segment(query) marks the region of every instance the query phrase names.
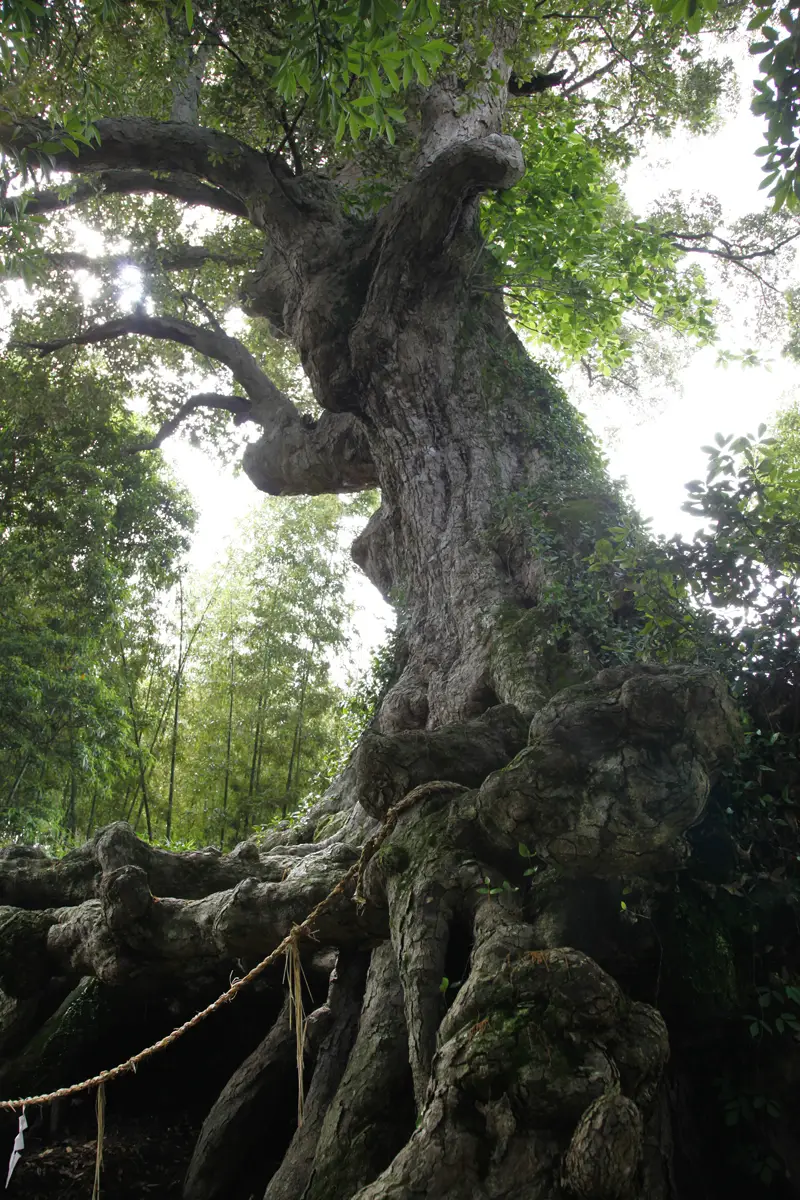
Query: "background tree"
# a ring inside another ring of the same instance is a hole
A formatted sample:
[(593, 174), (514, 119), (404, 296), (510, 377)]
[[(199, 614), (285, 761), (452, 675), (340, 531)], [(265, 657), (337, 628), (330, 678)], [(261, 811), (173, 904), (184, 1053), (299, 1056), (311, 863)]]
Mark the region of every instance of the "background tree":
[[(341, 895), (304, 946), (314, 1072), (300, 1129), (276, 1120), (269, 1148), (263, 1134), (273, 1097), (297, 1088), (296, 1044), (283, 1021), (255, 1023), (260, 1042), (207, 1113), (187, 1176), (184, 1196), (357, 1197), (662, 1196), (736, 1186), (716, 1154), (727, 1101), (718, 1100), (713, 1138), (698, 1148), (683, 1132), (709, 1120), (705, 1081), (713, 1064), (738, 1051), (742, 994), (756, 985), (793, 1004), (793, 959), (762, 958), (754, 981), (752, 943), (727, 931), (706, 905), (703, 850), (686, 832), (700, 822), (737, 746), (737, 715), (723, 680), (709, 668), (691, 621), (668, 655), (659, 633), (679, 617), (599, 587), (600, 571), (633, 518), (578, 414), (510, 327), (508, 309), (569, 356), (612, 367), (629, 345), (626, 312), (709, 338), (712, 312), (701, 275), (678, 257), (711, 233), (629, 218), (606, 174), (633, 156), (647, 131), (709, 125), (727, 73), (685, 26), (640, 4), (584, 5), (566, 14), (541, 4), (287, 3), (268, 13), (244, 0), (172, 6), (43, 6), (8, 53), (14, 70), (0, 142), (8, 158), (8, 240), (26, 273), (73, 270), (62, 211), (79, 207), (108, 235), (121, 230), (145, 278), (138, 307), (126, 310), (113, 292), (114, 259), (99, 266), (97, 296), (76, 325), (52, 307), (16, 338), (46, 357), (86, 346), (113, 376), (132, 375), (163, 425), (152, 445), (206, 408), (259, 426), (241, 461), (260, 489), (285, 496), (381, 488), (381, 505), (353, 546), (357, 562), (400, 612), (393, 674), (342, 776), (294, 825), (226, 855), (159, 855), (114, 825), (62, 865), (9, 858), (0, 881), (7, 903), (0, 954), (2, 987), (19, 1000), (42, 996), (42, 978), (95, 975), (105, 988), (198, 1001), (289, 933), (336, 884), (389, 814), (390, 836), (359, 881), (358, 904)], [(263, 328), (294, 346), (318, 407), (291, 390)], [(792, 1094), (781, 1082), (786, 1016), (761, 1071), (789, 1109)], [(175, 403), (194, 354), (214, 360), (214, 382)], [(253, 322), (234, 337), (221, 319), (235, 285)], [(745, 9), (732, 4), (708, 19), (718, 33), (735, 32)], [(204, 205), (224, 215), (211, 234), (178, 207)], [(232, 637), (226, 642), (230, 750), (237, 655)]]
[[(342, 712), (345, 696), (330, 680), (331, 662), (344, 648), (351, 611), (343, 596), (347, 567), (341, 543), (341, 523), (349, 508), (332, 496), (278, 504), (264, 500), (247, 521), (244, 539), (236, 542), (223, 566), (205, 584), (212, 602), (186, 672), (178, 792), (180, 836), (230, 846), (258, 826), (295, 811), (313, 783), (324, 791), (328, 760), (338, 761), (347, 731)], [(207, 605), (202, 591), (193, 603), (202, 610)], [(163, 776), (166, 763), (155, 769)]]
[(0, 482), (2, 533), (0, 625), (0, 727), (3, 834), (33, 833), (59, 824), (68, 836), (83, 835), (101, 815), (123, 815), (106, 806), (119, 775), (125, 775), (128, 750), (126, 696), (114, 672), (118, 624), (126, 613), (146, 626), (156, 592), (169, 583), (187, 543), (194, 517), (188, 499), (159, 461), (130, 456), (127, 450), (139, 424), (120, 410), (118, 397), (102, 377), (78, 362), (52, 373), (14, 356), (6, 356), (2, 378)]

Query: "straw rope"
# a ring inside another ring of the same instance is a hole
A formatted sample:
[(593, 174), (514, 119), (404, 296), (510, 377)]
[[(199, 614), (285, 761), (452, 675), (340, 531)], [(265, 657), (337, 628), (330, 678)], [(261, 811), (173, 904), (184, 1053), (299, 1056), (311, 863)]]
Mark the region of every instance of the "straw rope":
[(46, 1104), (58, 1099), (67, 1098), (109, 1083), (137, 1068), (139, 1064), (155, 1054), (164, 1050), (228, 1002), (296, 944), (302, 933), (313, 933), (312, 926), (335, 898), (343, 894), (351, 882), (356, 881), (356, 900), (362, 900), (361, 887), (366, 866), (395, 826), (400, 816), (426, 796), (445, 790), (467, 790), (451, 782), (432, 781), (414, 789), (387, 811), (380, 829), (366, 843), (359, 858), (348, 870), (323, 900), (319, 902), (299, 925), (295, 925), (278, 946), (242, 977), (234, 980), (230, 987), (215, 1000), (161, 1039), (141, 1050), (123, 1062), (83, 1081), (43, 1094), (14, 1099), (0, 1100), (0, 1110), (11, 1111), (23, 1110), (29, 1106)]

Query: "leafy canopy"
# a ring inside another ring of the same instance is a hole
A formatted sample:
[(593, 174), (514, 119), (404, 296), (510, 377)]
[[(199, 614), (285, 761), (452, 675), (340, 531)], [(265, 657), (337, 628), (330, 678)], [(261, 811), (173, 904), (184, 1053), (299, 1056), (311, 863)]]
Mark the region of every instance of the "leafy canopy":
[[(59, 145), (79, 155), (81, 142), (97, 138), (93, 122), (97, 117), (134, 114), (167, 120), (177, 99), (198, 83), (197, 116), (202, 125), (223, 130), (285, 162), (294, 172), (322, 171), (341, 180), (351, 212), (366, 219), (407, 178), (415, 157), (424, 91), (438, 74), (457, 79), (465, 109), (490, 75), (497, 87), (505, 85), (489, 66), (494, 44), (503, 39), (513, 76), (506, 126), (522, 143), (529, 171), (520, 186), (504, 199), (486, 198), (482, 224), (498, 265), (493, 279), (475, 279), (475, 287), (501, 287), (516, 319), (567, 361), (586, 357), (607, 372), (629, 353), (625, 318), (666, 324), (705, 342), (713, 332), (712, 307), (699, 272), (679, 266), (684, 250), (659, 228), (642, 228), (626, 210), (613, 175), (631, 160), (647, 133), (710, 129), (731, 72), (726, 57), (715, 57), (670, 14), (654, 14), (647, 2), (601, 4), (583, 0), (565, 11), (530, 0), (438, 3), (434, 0), (333, 0), (326, 4), (286, 2), (268, 8), (255, 0), (184, 1), (52, 0), (11, 0), (3, 4), (7, 82), (1, 99), (7, 120), (25, 126), (33, 114), (44, 114), (51, 126), (33, 147), (6, 163), (9, 192), (48, 171), (48, 159)], [(178, 236), (177, 206), (166, 198), (154, 202), (165, 229), (159, 233), (145, 201), (109, 199), (103, 205), (143, 251)], [(32, 248), (43, 240), (38, 216), (26, 213), (18, 200), (0, 250), (7, 261), (49, 270)], [(719, 34), (734, 32), (742, 7), (733, 4), (712, 19)], [(179, 311), (181, 287), (163, 297), (152, 269), (158, 311)], [(216, 300), (229, 301), (236, 282), (229, 272), (226, 283), (217, 278)]]

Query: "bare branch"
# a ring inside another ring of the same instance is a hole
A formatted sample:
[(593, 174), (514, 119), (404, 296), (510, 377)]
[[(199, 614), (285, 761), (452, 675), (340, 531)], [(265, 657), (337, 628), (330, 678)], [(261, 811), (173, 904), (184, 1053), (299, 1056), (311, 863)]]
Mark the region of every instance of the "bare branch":
[(44, 342), (22, 343), (43, 356), (70, 345), (91, 345), (132, 334), (177, 342), (226, 365), (247, 394), (247, 399), (211, 394), (190, 398), (156, 435), (155, 444), (160, 445), (190, 412), (202, 405), (232, 410), (239, 420), (253, 420), (265, 428), (260, 442), (246, 448), (243, 461), (245, 471), (260, 489), (275, 494), (310, 494), (362, 490), (377, 484), (377, 475), (363, 424), (351, 414), (324, 412), (318, 421), (301, 415), (290, 399), (278, 390), (243, 344), (221, 331), (200, 327), (173, 317), (151, 317), (138, 312), (66, 337)]
[(282, 104), (281, 113), (281, 122), (284, 133), (284, 138), (275, 154), (280, 154), (285, 146), (288, 146), (294, 167), (295, 174), (299, 176), (303, 173), (303, 165), (295, 137), (296, 123), (303, 110), (304, 105), (300, 106), (298, 116), (290, 124), (286, 106)]
[(120, 269), (125, 266), (136, 266), (150, 271), (155, 267), (168, 272), (199, 269), (206, 262), (218, 263), (233, 267), (249, 265), (252, 261), (251, 256), (221, 253), (209, 250), (201, 246), (189, 245), (174, 251), (140, 256), (132, 255), (91, 256), (83, 253), (68, 251), (47, 251), (46, 258), (55, 267), (76, 270)]
[(174, 172), (169, 176), (158, 176), (145, 171), (108, 170), (97, 173), (91, 181), (79, 184), (67, 193), (65, 189), (43, 189), (18, 199), (7, 198), (0, 209), (0, 217), (4, 213), (14, 219), (23, 213), (34, 215), (64, 210), (104, 195), (162, 194), (171, 196), (190, 206), (202, 206), (243, 218), (249, 217), (244, 203), (220, 188), (211, 187), (184, 173)]
[[(771, 257), (783, 247), (800, 238), (800, 229), (794, 232), (768, 246), (749, 251), (740, 248), (732, 241), (712, 231), (690, 232), (669, 230), (659, 231), (662, 237), (670, 239), (675, 247), (689, 253), (704, 253), (739, 265), (754, 259)], [(711, 241), (718, 244), (710, 246), (696, 244), (704, 241)]]
[[(294, 223), (299, 211), (272, 170), (268, 157), (235, 138), (215, 130), (178, 122), (161, 122), (143, 118), (109, 118), (96, 122), (100, 145), (81, 146), (77, 156), (66, 149), (48, 155), (56, 169), (79, 174), (117, 169), (172, 174), (177, 170), (197, 180), (206, 181), (241, 202), (256, 225), (263, 227), (272, 220)], [(35, 151), (37, 142), (57, 136), (44, 122), (31, 121), (20, 124), (0, 126), (0, 148), (16, 153), (26, 149)]]
[(564, 96), (571, 96), (583, 88), (602, 78), (612, 70), (620, 60), (616, 56), (602, 66), (593, 71), (585, 77), (574, 82), (569, 82), (564, 91)]
[(172, 435), (190, 414), (200, 408), (208, 408), (227, 411), (235, 414), (234, 424), (240, 424), (253, 419), (250, 402), (244, 397), (223, 395), (218, 393), (201, 393), (193, 396), (184, 402), (173, 416), (162, 424), (156, 435), (148, 442), (133, 447), (131, 452), (136, 453), (158, 449), (168, 437)]
[(135, 335), (176, 342), (226, 365), (252, 401), (254, 420), (270, 419), (278, 411), (296, 412), (293, 403), (280, 392), (262, 370), (253, 356), (241, 342), (219, 330), (207, 329), (173, 317), (151, 317), (139, 311), (129, 315), (101, 324), (74, 335), (43, 342), (33, 341), (20, 344), (28, 348), (37, 349), (42, 357), (70, 345), (92, 345), (129, 335)]

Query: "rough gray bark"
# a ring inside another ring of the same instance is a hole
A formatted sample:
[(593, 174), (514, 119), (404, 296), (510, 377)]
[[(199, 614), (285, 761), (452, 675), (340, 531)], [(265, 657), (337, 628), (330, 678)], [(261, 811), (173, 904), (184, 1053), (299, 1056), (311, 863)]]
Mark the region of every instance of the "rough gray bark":
[[(607, 971), (579, 947), (565, 949), (559, 942), (563, 895), (544, 876), (560, 870), (563, 884), (635, 870), (640, 877), (681, 859), (681, 838), (703, 810), (709, 775), (730, 752), (736, 735), (732, 708), (719, 679), (703, 669), (632, 668), (604, 671), (593, 682), (563, 690), (533, 719), (526, 749), (474, 787), (432, 780), (424, 784), (367, 870), (361, 901), (345, 898), (320, 920), (314, 945), (340, 946), (341, 962), (309, 1045), (317, 1059), (308, 1094), (308, 1123), (288, 1142), (282, 1164), (272, 1159), (267, 1197), (448, 1197), (492, 1196), (650, 1198), (642, 1189), (646, 1123), (651, 1120), (669, 1040), (657, 1010), (629, 999)], [(369, 825), (351, 819), (326, 843), (217, 855), (172, 855), (144, 847), (122, 826), (113, 826), (96, 837), (90, 867), (74, 877), (33, 855), (9, 860), (41, 881), (85, 890), (91, 878), (99, 897), (52, 910), (4, 909), (0, 982), (9, 995), (36, 995), (52, 972), (155, 987), (173, 972), (189, 977), (265, 953), (326, 893), (352, 861)], [(288, 1087), (295, 1039), (280, 1021), (224, 1092), (206, 1123), (186, 1185), (186, 1200), (223, 1196), (234, 1177), (223, 1150), (235, 1145), (235, 1170), (259, 1152), (264, 1091)], [(512, 887), (490, 894), (512, 861), (508, 850), (525, 836), (548, 868), (540, 882), (534, 920)], [(216, 879), (247, 862), (251, 878), (199, 900), (153, 899), (147, 878)], [(495, 715), (467, 727), (496, 755)], [(364, 958), (345, 956), (377, 944), (362, 1004)], [(448, 969), (461, 971), (449, 1009), (440, 984)], [(448, 730), (427, 735), (432, 768)], [(256, 882), (276, 862), (287, 875), (281, 882)], [(342, 1158), (342, 1128), (354, 1139), (353, 1157)], [(418, 1123), (410, 1137), (412, 1080)], [(324, 803), (310, 819), (312, 827), (326, 816)], [(456, 747), (464, 730), (449, 731)], [(119, 865), (136, 856), (144, 865)]]

